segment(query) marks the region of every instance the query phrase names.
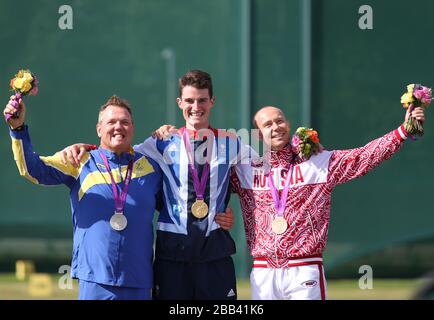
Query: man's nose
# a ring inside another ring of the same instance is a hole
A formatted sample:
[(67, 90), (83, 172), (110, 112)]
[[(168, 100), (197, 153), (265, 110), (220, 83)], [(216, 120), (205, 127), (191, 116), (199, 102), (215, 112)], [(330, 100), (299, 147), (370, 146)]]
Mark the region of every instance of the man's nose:
[(274, 130), (278, 128), (279, 128), (279, 127), (276, 122), (273, 122), (271, 128)]

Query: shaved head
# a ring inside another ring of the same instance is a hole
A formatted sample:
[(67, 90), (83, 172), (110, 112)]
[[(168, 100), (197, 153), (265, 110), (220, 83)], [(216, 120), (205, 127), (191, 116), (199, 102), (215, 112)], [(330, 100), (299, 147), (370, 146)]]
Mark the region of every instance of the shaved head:
[(258, 128), (257, 120), (258, 116), (262, 115), (265, 111), (266, 114), (268, 111), (273, 111), (278, 112), (286, 119), (282, 110), (276, 107), (272, 106), (264, 106), (256, 112), (253, 118), (253, 121), (254, 127)]
[(276, 107), (272, 106), (265, 106), (256, 112), (253, 120), (254, 126), (260, 130), (261, 137), (266, 144), (270, 146), (272, 150), (279, 150), (289, 144), (290, 136), (290, 123), (286, 118), (282, 110)]

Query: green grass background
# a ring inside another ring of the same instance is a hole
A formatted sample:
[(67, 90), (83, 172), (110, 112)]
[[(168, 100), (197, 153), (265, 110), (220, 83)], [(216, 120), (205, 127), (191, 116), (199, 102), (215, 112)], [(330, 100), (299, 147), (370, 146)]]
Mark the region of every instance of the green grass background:
[[(411, 299), (418, 287), (422, 284), (421, 280), (407, 279), (373, 279), (373, 289), (361, 290), (358, 285), (358, 279), (344, 280), (329, 280), (327, 283), (328, 295), (328, 299), (333, 300), (391, 300), (398, 299), (402, 300)], [(0, 275), (0, 300), (31, 299), (49, 299), (62, 300), (77, 299), (78, 286), (76, 280), (73, 281), (73, 289), (67, 289), (63, 290), (59, 288), (59, 284), (60, 275), (51, 275), (51, 281), (53, 290), (51, 295), (47, 297), (35, 297), (29, 295), (29, 284), (28, 280), (18, 281), (13, 273), (4, 273)], [(241, 301), (250, 299), (250, 288), (248, 280), (243, 280), (238, 283), (238, 297)]]

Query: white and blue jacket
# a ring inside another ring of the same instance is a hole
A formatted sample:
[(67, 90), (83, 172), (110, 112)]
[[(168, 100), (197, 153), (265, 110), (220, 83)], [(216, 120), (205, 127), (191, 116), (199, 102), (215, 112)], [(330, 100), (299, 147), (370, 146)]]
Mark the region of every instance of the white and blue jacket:
[[(181, 135), (173, 135), (167, 140), (160, 140), (150, 137), (141, 144), (134, 147), (136, 151), (145, 154), (157, 162), (163, 171), (163, 206), (160, 211), (157, 228), (156, 259), (179, 261), (199, 262), (210, 261), (226, 257), (236, 253), (235, 244), (228, 231), (223, 230), (214, 220), (217, 213), (225, 212), (230, 196), (229, 187), (231, 167), (237, 164), (240, 159), (240, 142), (235, 135), (228, 134), (223, 130), (211, 129), (214, 134), (212, 148), (203, 148), (206, 152), (211, 149), (210, 173), (208, 179), (204, 199), (209, 208), (209, 213), (204, 219), (198, 219), (191, 214), (191, 206), (196, 199), (191, 176), (188, 167), (188, 156)], [(192, 144), (195, 153), (207, 143), (206, 141), (193, 139)], [(200, 178), (203, 165), (195, 163)], [(181, 128), (180, 132), (186, 129)]]

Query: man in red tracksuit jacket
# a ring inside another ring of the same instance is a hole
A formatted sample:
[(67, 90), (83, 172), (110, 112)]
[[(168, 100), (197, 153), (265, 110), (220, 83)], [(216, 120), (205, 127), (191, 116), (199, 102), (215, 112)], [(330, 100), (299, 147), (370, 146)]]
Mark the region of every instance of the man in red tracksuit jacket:
[[(233, 168), (231, 187), (240, 197), (247, 242), (254, 261), (250, 278), (253, 299), (326, 299), (326, 286), (322, 261), (322, 254), (326, 246), (329, 222), (332, 189), (337, 185), (364, 175), (399, 150), (407, 136), (404, 125), (360, 148), (346, 150), (324, 151), (311, 157), (306, 161), (302, 161), (292, 153), (290, 142), (290, 124), (280, 109), (273, 107), (264, 107), (256, 113), (254, 120), (264, 138), (264, 142), (272, 148), (261, 160)], [(270, 190), (268, 179), (273, 179), (275, 190), (283, 190), (289, 171), (290, 177), (287, 198), (283, 203), (280, 215), (287, 225), (277, 233), (272, 227), (273, 222), (279, 214), (275, 204), (277, 191), (274, 198)], [(416, 108), (412, 113), (406, 112), (405, 120), (411, 116), (421, 121), (425, 120), (422, 108)]]

